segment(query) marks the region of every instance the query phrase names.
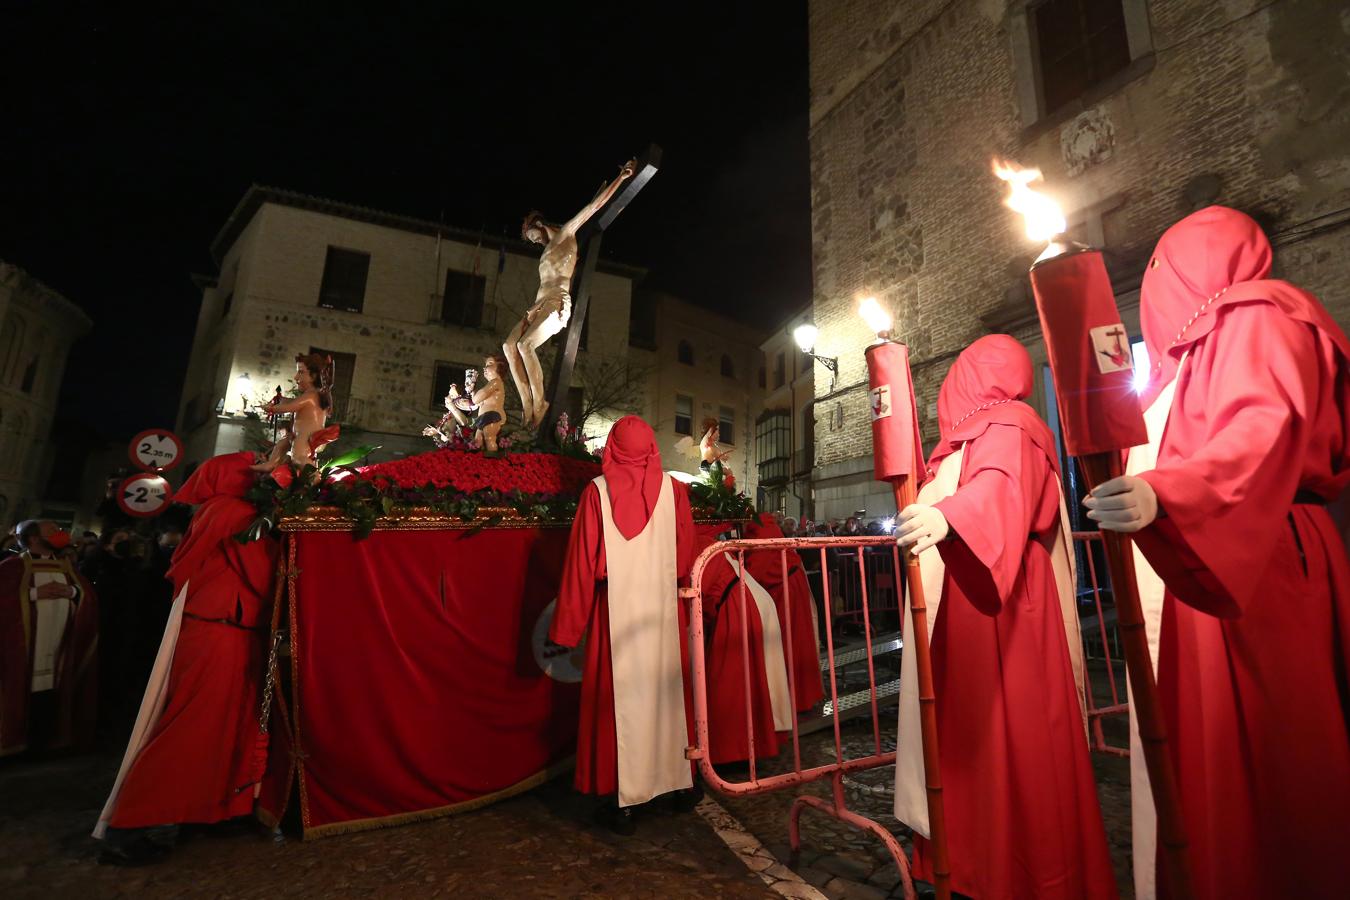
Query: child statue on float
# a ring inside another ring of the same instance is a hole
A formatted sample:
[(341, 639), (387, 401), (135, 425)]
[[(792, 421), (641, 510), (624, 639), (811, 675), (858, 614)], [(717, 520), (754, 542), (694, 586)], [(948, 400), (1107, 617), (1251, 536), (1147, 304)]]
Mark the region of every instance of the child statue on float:
[(331, 357), (312, 353), (296, 356), (296, 370), (294, 381), (300, 392), (298, 397), (265, 405), (261, 408), (266, 415), (291, 414), (293, 418), (289, 434), (275, 445), (269, 458), (255, 466), (256, 471), (272, 471), (288, 454), (296, 466), (316, 465), (319, 452), (338, 437), (338, 426), (326, 426), (333, 404), (334, 363)]
[(505, 388), (501, 373), (505, 365), (504, 360), (496, 355), (488, 355), (485, 359), (482, 372), (485, 380), (483, 387), (475, 389), (477, 372), (469, 368), (465, 373), (465, 394), (461, 394), (457, 385), (451, 384), (445, 398), (447, 414), (438, 425), (424, 427), (423, 435), (431, 437), (439, 449), (447, 446), (451, 440), (444, 430), (451, 418), (461, 427), (474, 429), (472, 446), (475, 450), (484, 449), (492, 455), (498, 451), (497, 439), (505, 421)]

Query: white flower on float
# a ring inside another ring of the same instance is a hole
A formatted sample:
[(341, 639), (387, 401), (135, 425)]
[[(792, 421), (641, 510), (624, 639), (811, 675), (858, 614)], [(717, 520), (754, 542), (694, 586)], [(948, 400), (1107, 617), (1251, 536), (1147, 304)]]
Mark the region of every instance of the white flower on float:
[(1033, 168), (1024, 168), (995, 159), (993, 163), (993, 173), (1001, 180), (1009, 184), (1010, 192), (1004, 201), (1005, 205), (1023, 216), (1028, 239), (1048, 242), (1065, 231), (1067, 226), (1065, 217), (1059, 204), (1050, 197), (1032, 189), (1029, 185), (1042, 179), (1041, 170)]

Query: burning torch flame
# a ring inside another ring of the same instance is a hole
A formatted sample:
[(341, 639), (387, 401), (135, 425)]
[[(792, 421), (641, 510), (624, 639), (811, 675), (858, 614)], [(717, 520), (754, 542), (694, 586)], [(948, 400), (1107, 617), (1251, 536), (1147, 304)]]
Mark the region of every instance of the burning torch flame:
[(1028, 238), (1037, 241), (1049, 241), (1066, 230), (1066, 221), (1062, 211), (1057, 203), (1049, 197), (1031, 189), (1028, 184), (1041, 180), (1042, 175), (1039, 169), (1020, 169), (1015, 166), (994, 160), (993, 171), (996, 176), (1010, 185), (1010, 195), (1004, 200), (1007, 206), (1024, 217)]
[(882, 307), (874, 297), (867, 297), (860, 301), (858, 311), (867, 324), (879, 337), (888, 335), (892, 326), (892, 317), (889, 312)]

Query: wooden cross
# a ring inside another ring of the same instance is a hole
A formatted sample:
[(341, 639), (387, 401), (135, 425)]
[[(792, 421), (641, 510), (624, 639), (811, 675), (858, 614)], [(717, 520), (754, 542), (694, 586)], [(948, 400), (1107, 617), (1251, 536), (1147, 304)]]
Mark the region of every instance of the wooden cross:
[(571, 318), (564, 334), (562, 350), (555, 357), (551, 382), (550, 405), (538, 433), (546, 442), (555, 440), (556, 422), (565, 410), (581, 336), (588, 311), (591, 286), (598, 262), (603, 233), (660, 168), (661, 148), (652, 143), (637, 162), (635, 172), (608, 203), (583, 225), (578, 234), (578, 253), (584, 259), (580, 271), (574, 275), (572, 294), (573, 300)]

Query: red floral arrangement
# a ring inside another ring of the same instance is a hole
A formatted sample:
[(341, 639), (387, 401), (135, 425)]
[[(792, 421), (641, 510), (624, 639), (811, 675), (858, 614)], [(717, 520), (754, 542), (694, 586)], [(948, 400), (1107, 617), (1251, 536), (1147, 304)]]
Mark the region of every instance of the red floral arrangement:
[(364, 467), (358, 470), (358, 477), (374, 483), (382, 491), (392, 485), (407, 489), (418, 489), (430, 485), (437, 489), (448, 489), (467, 494), (487, 491), (505, 494), (551, 495), (578, 496), (586, 483), (599, 475), (601, 470), (598, 462), (548, 453), (513, 453), (494, 458), (480, 453), (446, 449)]

